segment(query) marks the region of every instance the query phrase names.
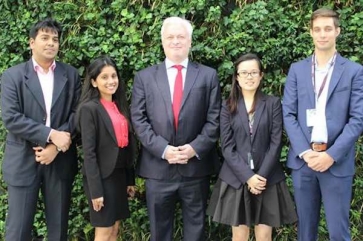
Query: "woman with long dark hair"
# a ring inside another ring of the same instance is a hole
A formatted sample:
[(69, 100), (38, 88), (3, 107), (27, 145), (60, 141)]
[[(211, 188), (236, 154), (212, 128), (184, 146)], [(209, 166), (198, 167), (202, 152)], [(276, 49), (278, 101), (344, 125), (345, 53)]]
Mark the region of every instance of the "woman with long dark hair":
[(278, 227), (283, 224), (295, 222), (297, 218), (291, 196), (285, 181), (285, 175), (279, 162), (281, 153), (282, 121), (281, 102), (279, 98), (264, 94), (261, 90), (263, 75), (263, 66), (257, 55), (249, 53), (241, 56), (234, 64), (235, 70), (232, 79), (232, 88), (228, 99), (223, 102), (220, 119), (221, 141), (222, 152), (225, 160), (220, 171), (219, 178), (214, 188), (207, 213), (212, 216), (214, 221), (227, 224), (232, 226), (233, 241), (247, 241), (249, 237), (249, 228), (254, 225), (255, 237), (257, 241), (263, 241), (272, 240), (272, 227)]
[(126, 86), (119, 76), (116, 64), (108, 56), (102, 56), (93, 61), (88, 67), (79, 106), (77, 112), (78, 128), (81, 134), (84, 157), (84, 161), (82, 171), (84, 175), (83, 182), (86, 195), (89, 203), (91, 224), (95, 227), (95, 240), (101, 240), (116, 241), (118, 234), (120, 220), (128, 218), (130, 216), (128, 204), (128, 195), (134, 196), (134, 171), (133, 167), (135, 148), (135, 141), (130, 122), (130, 118), (126, 96)]

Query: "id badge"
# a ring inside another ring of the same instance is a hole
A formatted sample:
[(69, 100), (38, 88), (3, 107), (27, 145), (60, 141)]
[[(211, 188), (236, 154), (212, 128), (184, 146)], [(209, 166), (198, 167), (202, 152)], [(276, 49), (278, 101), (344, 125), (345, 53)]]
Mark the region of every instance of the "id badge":
[(307, 127), (313, 127), (314, 125), (315, 122), (316, 124), (316, 109), (307, 109), (306, 111), (306, 115), (307, 121), (306, 119)]
[(248, 156), (248, 164), (253, 171), (254, 168), (254, 162), (251, 154), (249, 151)]

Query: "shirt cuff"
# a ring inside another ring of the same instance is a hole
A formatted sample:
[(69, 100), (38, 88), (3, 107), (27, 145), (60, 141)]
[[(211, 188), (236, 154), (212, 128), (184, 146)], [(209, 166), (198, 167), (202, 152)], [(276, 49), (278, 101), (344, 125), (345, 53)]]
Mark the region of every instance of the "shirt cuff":
[(306, 150), (299, 154), (299, 158), (302, 159), (303, 159), (303, 155), (310, 151), (311, 151), (311, 149), (307, 149), (309, 150)]
[(163, 159), (165, 159), (165, 153), (167, 149), (170, 145), (167, 145), (164, 150), (161, 157)]
[(53, 130), (52, 128), (48, 135), (47, 142), (47, 143), (51, 143), (50, 136)]

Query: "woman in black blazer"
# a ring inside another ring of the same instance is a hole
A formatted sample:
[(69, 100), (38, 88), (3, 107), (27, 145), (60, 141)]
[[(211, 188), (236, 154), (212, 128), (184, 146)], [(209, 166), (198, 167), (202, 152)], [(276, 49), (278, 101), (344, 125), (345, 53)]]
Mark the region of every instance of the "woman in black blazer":
[(103, 240), (116, 241), (118, 234), (120, 220), (128, 218), (130, 216), (128, 204), (128, 195), (134, 196), (134, 172), (133, 165), (135, 149), (135, 140), (130, 123), (129, 112), (126, 97), (125, 84), (120, 80), (116, 65), (109, 57), (105, 56), (93, 61), (88, 68), (77, 113), (78, 126), (82, 139), (82, 147), (84, 155), (84, 161), (82, 171), (84, 175), (83, 182), (86, 195), (88, 199), (90, 210), (90, 219), (91, 223), (95, 228), (95, 240)]
[(220, 172), (218, 180), (214, 188), (207, 213), (212, 216), (214, 221), (227, 224), (232, 226), (233, 241), (247, 241), (249, 237), (249, 227), (255, 225), (255, 240), (272, 240), (272, 227), (277, 227), (283, 224), (295, 222), (297, 218), (291, 196), (285, 181), (285, 175), (279, 162), (281, 151), (282, 123), (281, 102), (279, 98), (263, 94), (261, 90), (263, 74), (263, 69), (260, 59), (254, 54), (247, 54), (242, 56), (234, 63), (235, 69), (232, 81), (232, 87), (229, 98), (222, 105), (220, 120), (221, 140), (222, 153), (225, 159)]

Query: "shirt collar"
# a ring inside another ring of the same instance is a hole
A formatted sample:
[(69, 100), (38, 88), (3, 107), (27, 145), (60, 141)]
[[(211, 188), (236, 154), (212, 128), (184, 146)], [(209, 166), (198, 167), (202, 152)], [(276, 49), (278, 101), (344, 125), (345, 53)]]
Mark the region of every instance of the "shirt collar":
[[(176, 64), (172, 62), (172, 61), (167, 58), (165, 60), (166, 69), (172, 68), (175, 64), (176, 66)], [(187, 68), (189, 60), (188, 59), (187, 57), (185, 60), (178, 64), (181, 65), (185, 68)]]
[[(33, 65), (34, 67), (34, 71), (37, 72), (39, 71), (40, 73), (44, 73), (44, 72), (43, 68), (39, 65), (33, 57), (32, 58)], [(56, 62), (54, 60), (50, 67), (50, 68), (53, 73), (56, 66)]]
[(336, 60), (336, 57), (337, 53), (335, 53), (329, 60), (325, 66), (324, 68), (319, 68), (318, 65), (317, 60), (315, 55), (314, 54), (315, 61), (314, 59), (315, 65), (315, 69), (318, 71), (325, 71), (329, 70), (331, 66), (335, 64)]

